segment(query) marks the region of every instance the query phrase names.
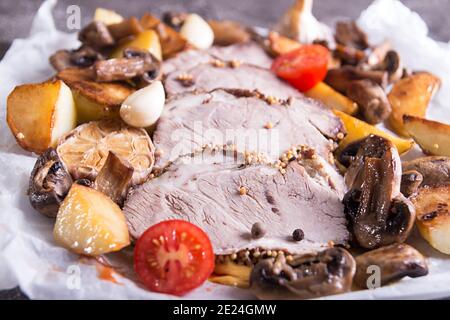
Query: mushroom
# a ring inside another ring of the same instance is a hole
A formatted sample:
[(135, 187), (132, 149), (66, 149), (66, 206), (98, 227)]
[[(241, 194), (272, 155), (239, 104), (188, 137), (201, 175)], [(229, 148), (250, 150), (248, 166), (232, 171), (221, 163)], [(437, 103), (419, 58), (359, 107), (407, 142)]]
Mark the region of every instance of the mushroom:
[(362, 31), (357, 25), (355, 21), (341, 21), (336, 23), (335, 39), (337, 43), (347, 47), (351, 47), (356, 49), (363, 50), (369, 48), (368, 38), (365, 32)]
[[(392, 282), (397, 281), (405, 277), (409, 277), (414, 278), (424, 276), (428, 274), (428, 268), (426, 260), (422, 254), (412, 247), (406, 244), (395, 244), (370, 251), (356, 257), (356, 271), (354, 279), (355, 285), (363, 289), (371, 288), (375, 285), (383, 286)], [(369, 267), (378, 266), (380, 273), (379, 283), (369, 283), (373, 272)]]
[(58, 71), (64, 70), (64, 69), (72, 67), (76, 67), (80, 68), (91, 67), (95, 62), (99, 60), (103, 60), (104, 58), (100, 53), (91, 48), (87, 46), (83, 46), (76, 50), (59, 50), (53, 54), (50, 58), (50, 62), (53, 67)]
[(284, 255), (280, 255), (276, 258), (265, 259), (259, 262), (253, 269), (250, 278), (250, 289), (259, 299), (306, 299), (346, 292), (351, 289), (352, 281), (356, 268), (354, 259), (345, 249), (339, 248), (331, 248), (321, 252), (294, 257), (292, 261), (287, 262)]
[(83, 44), (98, 50), (111, 46), (115, 44), (114, 38), (109, 31), (107, 26), (103, 22), (97, 21), (93, 21), (85, 27), (79, 32), (78, 38)]
[(164, 13), (163, 12), (162, 20), (165, 24), (171, 27), (177, 31), (179, 31), (182, 25), (186, 19), (188, 15), (188, 13), (184, 12), (169, 11)]
[(415, 214), (414, 205), (400, 193), (401, 173), (401, 164), (399, 155), (394, 145), (387, 139), (377, 136), (371, 135), (363, 141), (345, 176), (345, 182), (350, 189), (343, 198), (344, 210), (349, 220), (349, 226), (352, 231), (355, 241), (362, 247), (371, 249), (390, 244), (404, 242), (410, 233), (414, 222)]
[(137, 35), (142, 32), (144, 31), (144, 29), (139, 20), (135, 17), (131, 17), (128, 19), (126, 19), (119, 23), (108, 25), (108, 30), (111, 35), (116, 41), (124, 38)]
[(110, 151), (104, 165), (97, 176), (94, 182), (94, 188), (110, 197), (115, 202), (120, 205), (122, 205), (131, 183), (131, 179), (134, 171), (133, 167), (128, 163), (120, 158), (113, 152)]
[(374, 46), (367, 55), (362, 65), (363, 69), (365, 66), (367, 69), (371, 69), (376, 66), (382, 63), (384, 60), (388, 52), (391, 50), (392, 46), (390, 40), (386, 40), (384, 41), (378, 45)]
[(350, 166), (363, 142), (366, 139), (362, 139), (351, 143), (346, 146), (342, 151), (338, 153), (338, 159), (339, 163), (343, 165), (346, 169)]
[(388, 75), (386, 71), (372, 70), (363, 70), (359, 68), (352, 66), (347, 65), (337, 69), (331, 69), (329, 70), (325, 79), (325, 82), (339, 92), (345, 94), (352, 81), (357, 80), (363, 80), (365, 79), (370, 80), (377, 84), (383, 88), (386, 88), (388, 81)]
[(423, 177), (421, 173), (415, 170), (412, 170), (405, 172), (402, 174), (401, 185), (401, 193), (408, 198), (417, 193), (418, 190), (423, 181)]
[(72, 179), (64, 164), (60, 159), (55, 149), (50, 148), (39, 157), (32, 171), (30, 179), (28, 192), (31, 205), (34, 208), (42, 214), (49, 217), (56, 217), (60, 204), (63, 200), (68, 192), (72, 184)]
[(441, 156), (431, 156), (429, 157), (424, 157), (420, 158), (410, 161), (403, 162), (402, 166), (404, 171), (414, 170), (418, 172), (423, 176), (423, 180), (420, 187), (438, 187), (445, 186), (450, 184), (450, 158)]
[(383, 60), (377, 64), (373, 66), (372, 70), (380, 70), (388, 72), (388, 79), (389, 83), (393, 83), (399, 80), (403, 77), (404, 70), (403, 65), (401, 61), (400, 56), (397, 52), (393, 50), (389, 50), (385, 55)]
[(340, 44), (337, 44), (335, 49), (333, 51), (333, 57), (337, 59), (342, 62), (342, 64), (350, 65), (354, 65), (354, 66), (359, 64), (364, 60), (366, 56), (364, 51), (357, 49), (353, 47), (347, 47)]
[(97, 61), (94, 65), (93, 69), (96, 77), (96, 81), (101, 82), (121, 81), (139, 77), (148, 82), (157, 78), (160, 76), (160, 63), (157, 58), (153, 56), (150, 52), (136, 49), (124, 49), (124, 58), (120, 58)]
[(356, 81), (352, 81), (347, 89), (347, 96), (352, 100), (358, 104), (361, 113), (365, 120), (370, 124), (377, 124), (382, 122), (388, 118), (392, 110), (392, 109), (385, 92), (379, 85), (369, 80), (358, 80)]

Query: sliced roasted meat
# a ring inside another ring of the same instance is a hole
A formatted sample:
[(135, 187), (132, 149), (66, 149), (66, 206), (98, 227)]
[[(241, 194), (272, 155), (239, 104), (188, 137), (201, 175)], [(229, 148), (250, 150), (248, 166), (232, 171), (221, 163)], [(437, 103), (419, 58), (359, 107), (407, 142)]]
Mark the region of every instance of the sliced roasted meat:
[(334, 148), (334, 144), (329, 139), (338, 140), (344, 131), (342, 124), (334, 114), (317, 102), (304, 98), (299, 98), (276, 102), (266, 98), (254, 92), (235, 90), (230, 91), (216, 90), (212, 92), (201, 94), (189, 93), (172, 98), (166, 105), (153, 136), (153, 140), (157, 149), (156, 155), (157, 159), (155, 168), (161, 169), (181, 155), (189, 154), (207, 144), (222, 145), (230, 142), (236, 145), (239, 151), (256, 151), (266, 155), (271, 161), (275, 161), (286, 152), (294, 146), (302, 144), (315, 147), (316, 152), (328, 160), (332, 157), (331, 152)]
[(165, 80), (165, 86), (166, 92), (169, 97), (182, 93), (191, 91), (206, 92), (219, 88), (231, 89), (236, 88), (247, 90), (257, 90), (265, 95), (280, 99), (287, 99), (290, 97), (298, 97), (302, 95), (299, 92), (288, 84), (278, 78), (274, 73), (267, 69), (248, 64), (237, 64), (220, 61), (214, 61), (209, 63), (200, 64), (192, 68), (173, 72), (168, 75)]
[(371, 249), (391, 244), (404, 242), (411, 232), (415, 217), (415, 209), (411, 202), (400, 193), (401, 175), (401, 162), (395, 146), (388, 139), (371, 135), (363, 141), (345, 176), (345, 180), (350, 189), (343, 199), (346, 213), (350, 221), (350, 226), (356, 242), (363, 247)]
[(241, 43), (223, 47), (213, 47), (207, 51), (189, 50), (181, 52), (171, 59), (164, 61), (162, 70), (164, 74), (168, 74), (174, 71), (182, 71), (190, 69), (199, 64), (211, 62), (215, 60), (232, 61), (255, 65), (260, 67), (269, 68), (272, 63), (272, 59), (258, 43), (252, 41), (250, 42)]
[[(384, 247), (370, 251), (356, 257), (356, 273), (354, 279), (354, 283), (359, 287), (364, 289), (377, 287), (377, 285), (382, 286), (401, 279), (405, 277), (409, 277), (414, 278), (424, 276), (428, 274), (428, 268), (426, 260), (422, 254), (412, 247), (406, 244), (394, 244), (389, 246)], [(374, 271), (373, 267), (379, 268), (380, 274), (379, 282), (375, 281), (373, 283), (368, 281)]]
[(266, 52), (262, 46), (253, 41), (249, 41), (251, 42), (246, 42), (223, 47), (212, 47), (208, 52), (215, 57), (221, 60), (228, 61), (238, 61), (242, 63), (250, 64), (258, 66), (265, 68), (270, 68), (273, 60)]
[[(336, 244), (345, 244), (349, 236), (340, 198), (334, 189), (329, 185), (331, 178), (304, 166), (305, 160), (313, 161), (319, 157), (305, 148), (296, 159), (286, 163), (285, 168), (269, 165), (256, 155), (250, 158), (234, 151), (232, 147), (219, 149), (213, 147), (191, 156), (181, 157), (169, 167), (159, 176), (138, 187), (129, 194), (123, 209), (128, 223), (131, 235), (137, 239), (149, 226), (164, 220), (175, 219), (188, 220), (203, 229), (211, 240), (216, 255), (232, 254), (241, 250), (259, 248), (274, 250), (284, 250), (291, 253), (303, 253), (327, 248), (331, 241)], [(265, 235), (257, 239), (253, 238), (251, 232), (253, 225), (259, 222), (266, 230)], [(301, 229), (305, 235), (303, 241), (293, 241), (292, 236), (293, 229)], [(333, 180), (331, 184), (340, 184)]]
[(287, 262), (283, 254), (275, 259), (266, 259), (258, 263), (254, 268), (251, 274), (250, 283), (250, 289), (259, 299), (306, 299), (342, 293), (350, 291), (355, 270), (355, 261), (349, 252), (341, 248), (331, 248), (315, 254), (310, 254), (294, 257), (292, 261)]

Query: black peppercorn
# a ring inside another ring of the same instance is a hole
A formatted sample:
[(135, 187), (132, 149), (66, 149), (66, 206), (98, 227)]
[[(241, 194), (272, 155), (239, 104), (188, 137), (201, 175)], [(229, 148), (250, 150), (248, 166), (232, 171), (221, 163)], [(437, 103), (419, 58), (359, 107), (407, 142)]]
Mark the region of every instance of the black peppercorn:
[(261, 223), (257, 222), (258, 223), (254, 223), (251, 229), (251, 232), (252, 238), (257, 239), (258, 239), (264, 236), (266, 232), (266, 231), (262, 225)]
[(294, 241), (302, 241), (304, 238), (304, 234), (303, 230), (299, 229), (295, 229), (293, 232), (292, 236)]

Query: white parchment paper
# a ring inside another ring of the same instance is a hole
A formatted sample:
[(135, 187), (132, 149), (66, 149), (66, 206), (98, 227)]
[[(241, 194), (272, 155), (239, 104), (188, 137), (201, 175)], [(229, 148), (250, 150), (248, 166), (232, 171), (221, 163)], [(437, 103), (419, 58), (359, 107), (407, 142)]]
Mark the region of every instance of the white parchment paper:
[[(127, 278), (114, 274), (117, 283), (100, 279), (97, 265), (56, 246), (52, 234), (53, 220), (43, 217), (30, 207), (26, 193), (29, 175), (36, 160), (35, 155), (24, 151), (18, 147), (5, 121), (7, 95), (18, 84), (40, 82), (52, 76), (53, 71), (48, 62), (48, 58), (55, 50), (63, 48), (74, 48), (78, 46), (75, 34), (66, 34), (55, 29), (51, 12), (57, 0), (47, 0), (36, 13), (29, 38), (15, 40), (0, 64), (0, 290), (19, 286), (30, 298), (45, 299), (171, 299), (175, 297), (148, 292)], [(416, 70), (429, 70), (442, 78), (443, 86), (430, 109), (430, 117), (450, 123), (450, 44), (436, 42), (429, 38), (427, 26), (420, 17), (396, 0), (377, 0), (361, 15), (358, 22), (369, 35), (371, 42), (376, 43), (389, 38), (408, 66)], [(414, 246), (429, 258), (430, 275), (416, 279), (406, 279), (396, 284), (374, 290), (359, 291), (331, 297), (326, 299), (372, 299), (435, 298), (450, 297), (450, 257), (437, 252), (415, 234), (411, 240)], [(190, 299), (253, 299), (252, 295), (244, 290), (208, 283), (184, 297)]]

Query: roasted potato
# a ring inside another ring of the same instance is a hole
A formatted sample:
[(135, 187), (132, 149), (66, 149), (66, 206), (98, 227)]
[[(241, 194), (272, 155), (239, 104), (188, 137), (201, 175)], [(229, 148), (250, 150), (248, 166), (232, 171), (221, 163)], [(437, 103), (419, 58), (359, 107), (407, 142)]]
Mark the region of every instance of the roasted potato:
[(391, 91), (388, 95), (388, 99), (391, 105), (392, 109), (388, 122), (394, 131), (400, 135), (407, 137), (409, 132), (404, 128), (403, 117), (404, 114), (421, 117), (424, 117), (430, 101), (439, 88), (441, 83), (439, 78), (429, 73), (424, 72), (411, 75), (395, 83)]
[(131, 40), (124, 43), (116, 48), (113, 52), (111, 56), (113, 58), (118, 58), (123, 57), (123, 50), (127, 48), (134, 48), (138, 49), (147, 50), (154, 56), (158, 59), (162, 61), (162, 51), (161, 46), (158, 35), (154, 30), (145, 30), (137, 35)]
[(213, 275), (208, 279), (212, 282), (217, 283), (224, 285), (233, 286), (243, 288), (248, 288), (249, 286), (250, 276), (252, 269), (251, 267), (243, 265), (239, 265), (233, 262), (228, 262), (224, 263), (220, 263), (216, 264)]
[(450, 214), (449, 210), (450, 200), (450, 185), (434, 188), (421, 188), (417, 196), (412, 199), (416, 209), (416, 224), (421, 234), (429, 243), (433, 247), (439, 251), (446, 254), (450, 254)]
[(94, 76), (90, 69), (81, 69), (69, 68), (58, 73), (56, 77), (64, 81), (71, 88), (77, 111), (77, 122), (80, 123), (103, 119), (119, 118), (119, 112), (121, 104), (129, 95), (135, 91), (133, 88), (123, 83), (99, 83), (94, 80)]
[(54, 237), (57, 243), (67, 249), (79, 254), (95, 256), (111, 252), (117, 251), (130, 244), (130, 239), (127, 226), (124, 215), (118, 205), (101, 192), (89, 187), (84, 186), (74, 183), (59, 209), (54, 229)]
[(95, 11), (94, 17), (94, 21), (97, 21), (102, 22), (107, 25), (109, 25), (119, 23), (123, 21), (124, 20), (122, 16), (114, 11), (103, 8), (97, 8)]
[(321, 82), (304, 94), (307, 96), (313, 98), (322, 102), (327, 106), (333, 109), (336, 109), (345, 113), (349, 114), (353, 114), (357, 112), (358, 108), (357, 104), (351, 100), (347, 97), (336, 91), (332, 88), (323, 82)]
[(19, 145), (26, 150), (41, 154), (50, 147), (55, 146), (59, 138), (73, 129), (76, 125), (76, 109), (71, 91), (67, 85), (61, 80), (57, 80), (36, 84), (29, 84), (18, 86), (11, 92), (7, 99), (7, 122)]
[(342, 150), (347, 146), (352, 143), (362, 139), (372, 134), (380, 136), (388, 139), (394, 143), (398, 150), (400, 154), (404, 153), (411, 149), (414, 144), (414, 140), (408, 140), (396, 137), (369, 124), (365, 122), (355, 118), (343, 112), (338, 110), (334, 110), (334, 112), (343, 122), (347, 132), (347, 134), (343, 140), (339, 144), (338, 152)]
[(405, 130), (418, 144), (422, 149), (424, 153), (439, 156), (450, 156), (450, 125), (445, 124), (435, 121), (428, 120), (423, 118), (408, 115), (404, 115), (403, 118)]

